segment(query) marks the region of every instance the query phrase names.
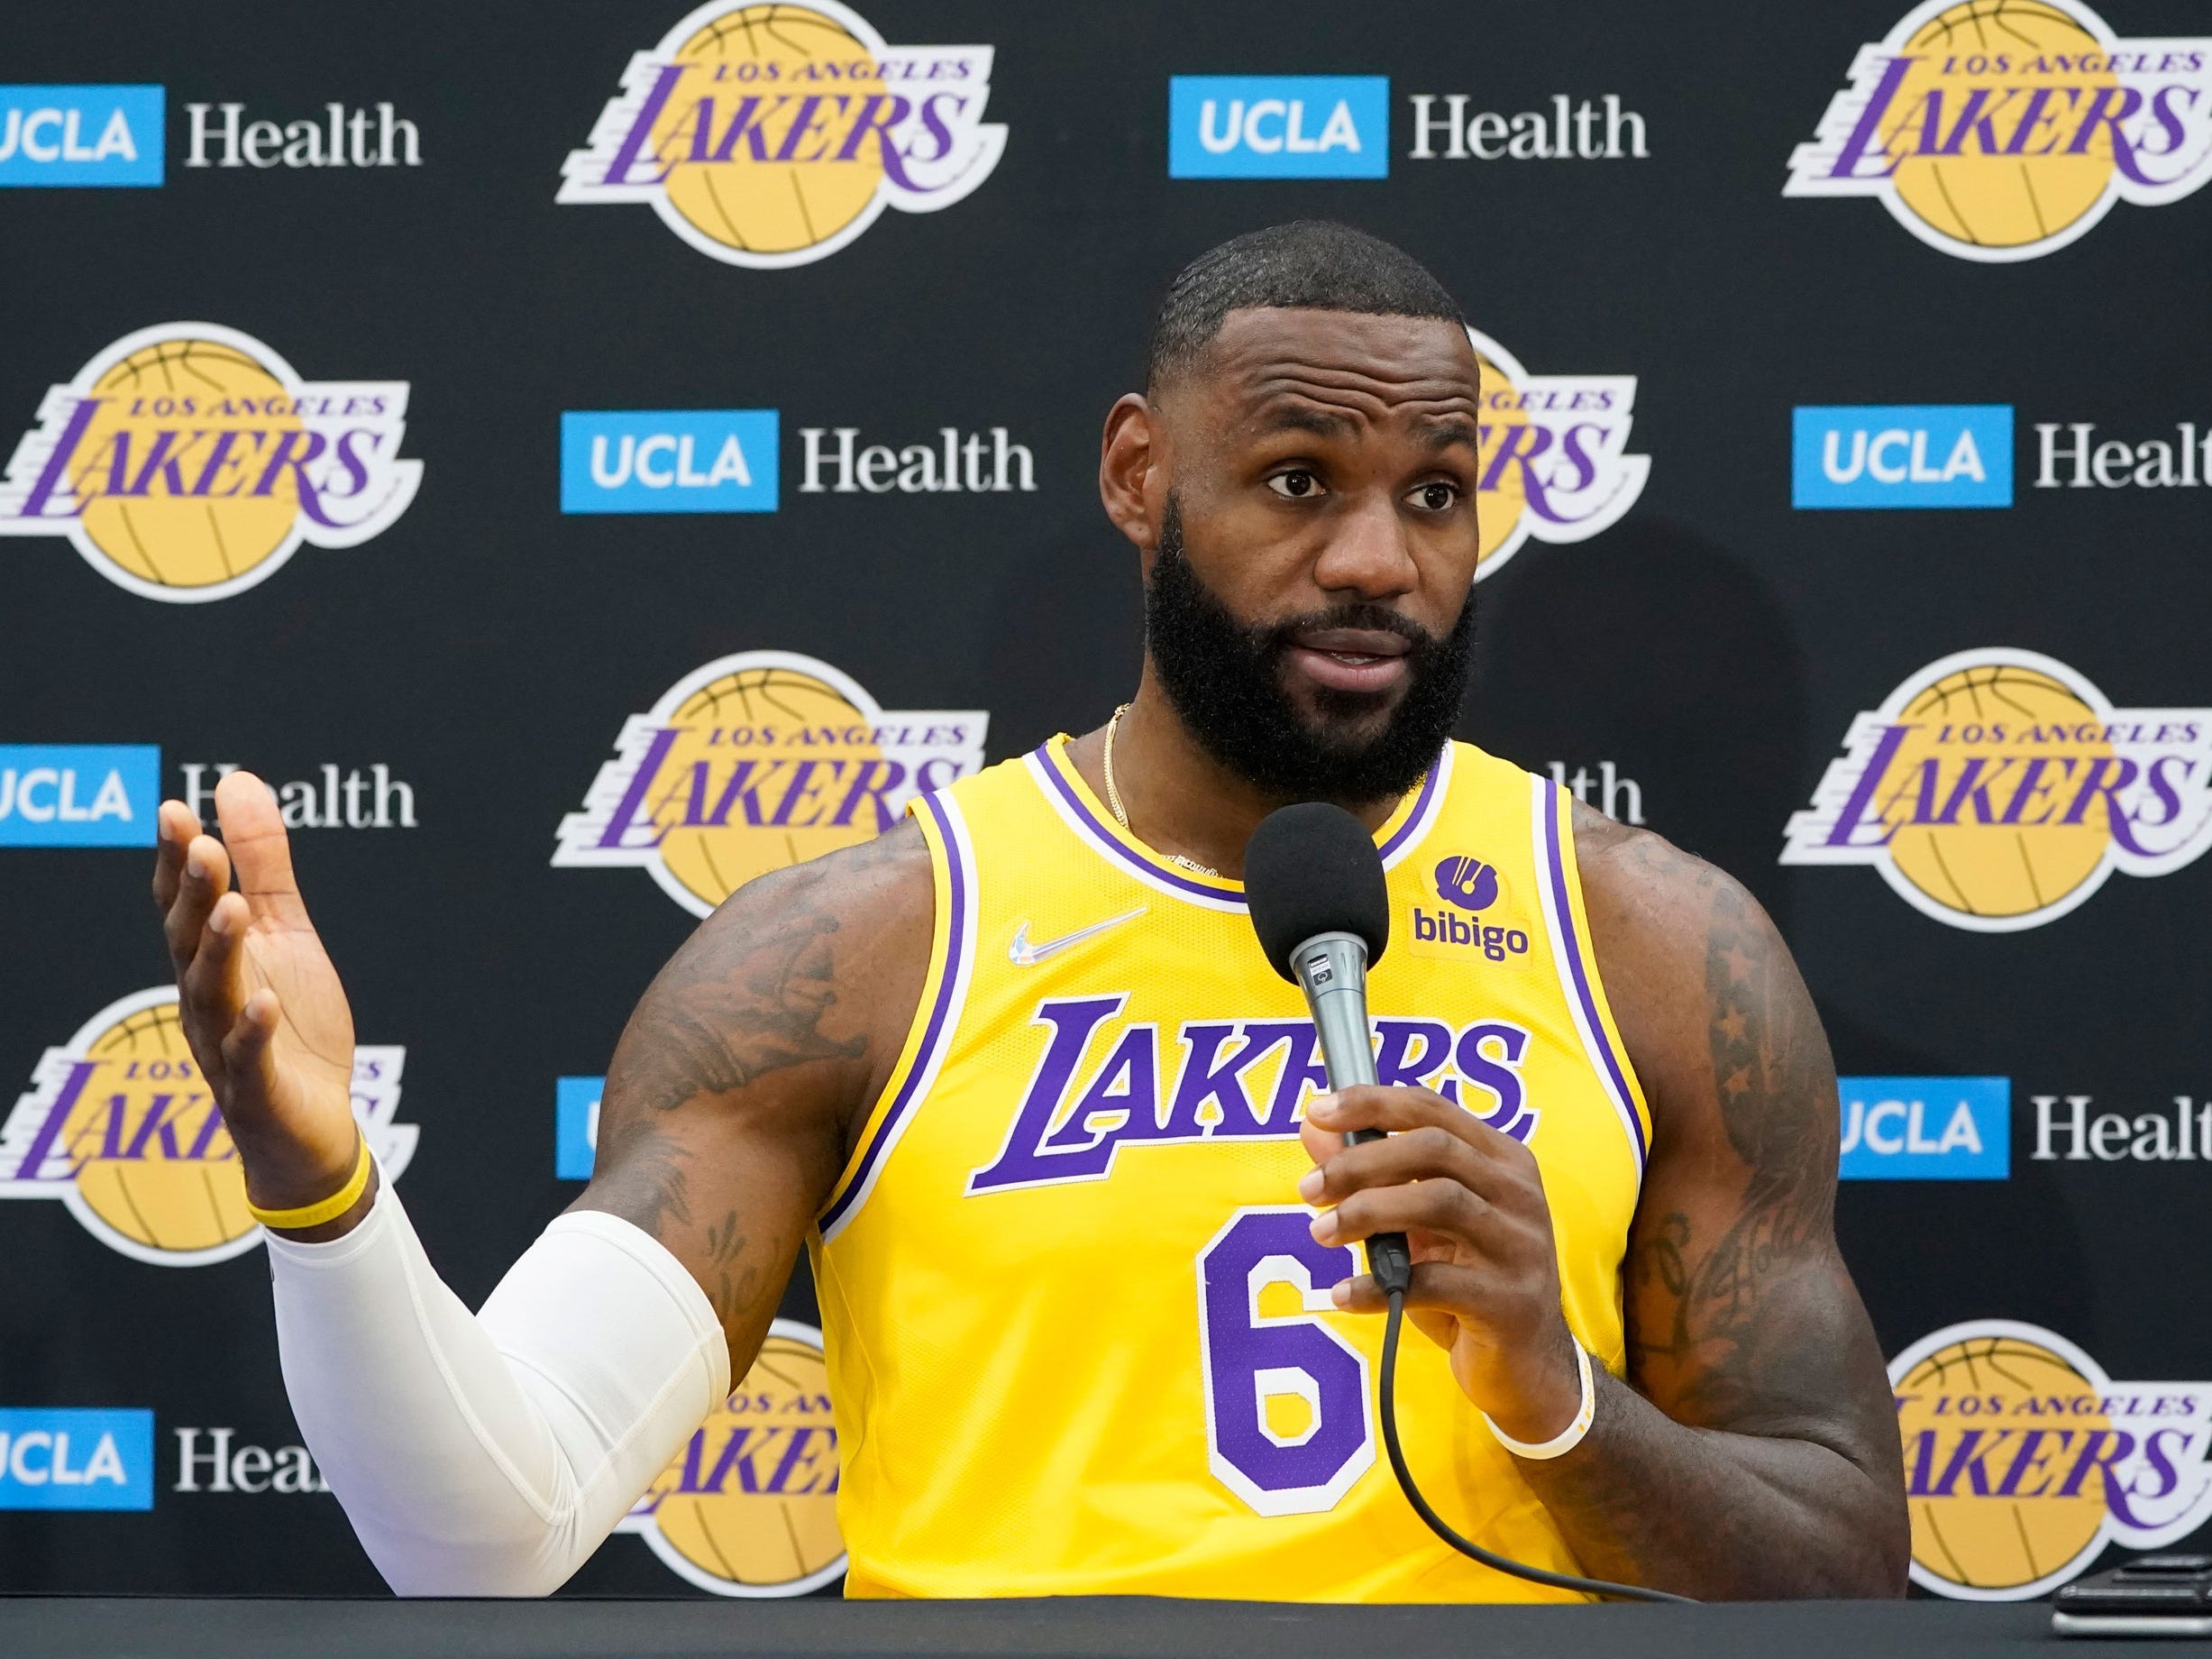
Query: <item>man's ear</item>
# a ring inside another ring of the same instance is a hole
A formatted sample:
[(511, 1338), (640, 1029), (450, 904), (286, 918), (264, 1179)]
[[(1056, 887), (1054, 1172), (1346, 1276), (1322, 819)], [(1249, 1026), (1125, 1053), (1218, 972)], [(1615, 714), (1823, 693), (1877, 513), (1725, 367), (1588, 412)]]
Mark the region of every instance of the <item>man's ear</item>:
[(1160, 504), (1165, 500), (1164, 484), (1157, 469), (1161, 435), (1154, 408), (1141, 394), (1129, 393), (1120, 398), (1109, 412), (1102, 434), (1099, 479), (1101, 501), (1109, 519), (1149, 558), (1157, 542)]

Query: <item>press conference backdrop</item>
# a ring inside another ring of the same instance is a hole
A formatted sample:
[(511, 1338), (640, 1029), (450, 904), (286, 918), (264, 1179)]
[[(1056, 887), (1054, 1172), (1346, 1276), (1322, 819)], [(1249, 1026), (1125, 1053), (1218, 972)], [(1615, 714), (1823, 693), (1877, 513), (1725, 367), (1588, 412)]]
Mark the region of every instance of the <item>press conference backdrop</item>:
[[(959, 0), (538, 6), (19, 5), (0, 49), (0, 1589), (359, 1592), (377, 1586), (286, 1408), (262, 1258), (230, 1145), (180, 1039), (147, 891), (155, 802), (250, 765), (279, 788), (301, 877), (357, 1011), (356, 1111), (452, 1284), (476, 1301), (590, 1169), (599, 1077), (633, 999), (702, 914), (744, 879), (876, 833), (920, 790), (1101, 720), (1131, 686), (1141, 643), (1136, 563), (1096, 501), (1100, 417), (1140, 376), (1147, 316), (1175, 268), (1224, 236), (1295, 215), (1339, 216), (1413, 250), (1466, 305), (1485, 366), (1479, 670), (1462, 733), (1721, 864), (1774, 912), (1812, 983), (1842, 1070), (1841, 1233), (1894, 1370), (1922, 1590), (1981, 1599), (2039, 1595), (2101, 1557), (2190, 1537), (2212, 1512), (2210, 866), (2212, 353), (2204, 316), (2212, 203), (2212, 16), (2186, 0), (1835, 4), (1046, 6)], [(796, 1594), (836, 1585), (837, 1447), (803, 1271), (765, 1357), (574, 1583), (597, 1592)], [(1516, 896), (1472, 884), (1424, 917), (1478, 974), (1509, 971)]]

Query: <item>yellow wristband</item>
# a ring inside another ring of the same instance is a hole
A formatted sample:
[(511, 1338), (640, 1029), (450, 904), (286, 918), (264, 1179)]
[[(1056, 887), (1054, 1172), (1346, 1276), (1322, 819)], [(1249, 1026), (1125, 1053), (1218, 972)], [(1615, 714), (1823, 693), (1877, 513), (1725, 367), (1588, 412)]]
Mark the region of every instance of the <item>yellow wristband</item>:
[(249, 1197), (247, 1207), (252, 1218), (265, 1227), (296, 1231), (316, 1226), (341, 1216), (355, 1204), (368, 1187), (374, 1164), (365, 1137), (359, 1137), (359, 1156), (352, 1174), (339, 1190), (315, 1204), (283, 1210), (268, 1210), (253, 1205)]

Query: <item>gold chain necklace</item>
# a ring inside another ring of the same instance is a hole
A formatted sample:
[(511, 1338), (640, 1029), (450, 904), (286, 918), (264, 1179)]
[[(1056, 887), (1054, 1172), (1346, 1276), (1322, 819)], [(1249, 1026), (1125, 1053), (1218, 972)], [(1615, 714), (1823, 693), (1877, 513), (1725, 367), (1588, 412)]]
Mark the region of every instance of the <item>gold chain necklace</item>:
[[(1117, 708), (1107, 727), (1102, 745), (1101, 765), (1108, 804), (1120, 826), (1135, 837), (1116, 784), (1113, 762), (1115, 738), (1120, 719), (1128, 712), (1129, 705), (1126, 703)], [(1194, 873), (1220, 879), (1220, 871), (1179, 854), (1162, 853), (1169, 862)]]

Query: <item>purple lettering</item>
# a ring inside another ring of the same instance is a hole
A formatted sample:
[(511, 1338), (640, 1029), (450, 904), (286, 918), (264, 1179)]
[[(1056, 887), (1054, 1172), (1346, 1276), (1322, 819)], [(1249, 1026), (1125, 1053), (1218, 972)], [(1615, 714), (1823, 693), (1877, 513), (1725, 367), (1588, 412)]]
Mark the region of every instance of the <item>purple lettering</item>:
[[(603, 186), (629, 185), (629, 170), (649, 139), (661, 113), (683, 74), (685, 67), (680, 64), (663, 65), (644, 101), (636, 117), (599, 182)], [(659, 183), (666, 178), (668, 170), (664, 168), (645, 182)]]
[[(597, 843), (602, 848), (621, 848), (667, 754), (681, 733), (681, 728), (665, 728), (656, 732), (626, 789)], [(656, 826), (651, 839), (642, 846), (657, 846), (666, 833)]]
[(59, 487), (66, 474), (67, 465), (104, 399), (84, 399), (78, 401), (39, 476), (26, 498), (18, 516), (23, 519), (33, 519), (41, 517), (44, 505)]
[[(1865, 110), (1842, 147), (1829, 175), (1832, 179), (1860, 177), (1856, 168), (1878, 138), (1883, 116), (1916, 60), (1906, 56), (1891, 59), (1876, 86), (1869, 94)], [(1884, 152), (1884, 164), (1877, 172), (1862, 176), (1869, 178), (1887, 178), (1895, 171), (1896, 162)]]

